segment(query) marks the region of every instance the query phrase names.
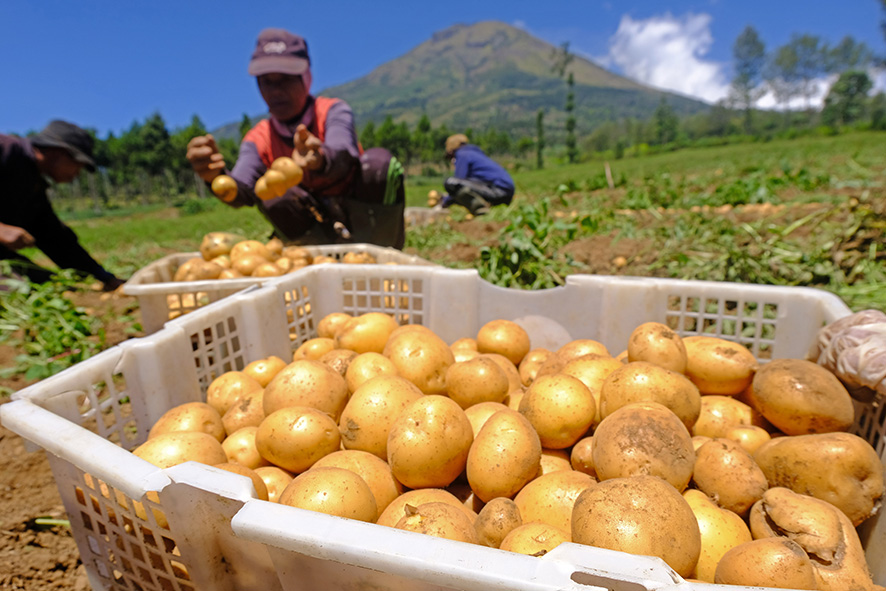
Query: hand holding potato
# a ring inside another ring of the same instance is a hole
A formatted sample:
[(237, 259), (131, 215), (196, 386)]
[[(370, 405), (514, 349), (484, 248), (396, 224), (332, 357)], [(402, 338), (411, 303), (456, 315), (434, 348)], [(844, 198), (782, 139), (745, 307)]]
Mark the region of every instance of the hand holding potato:
[(294, 137), (294, 150), (292, 156), (293, 160), (304, 170), (319, 170), (325, 166), (325, 157), (322, 151), (322, 144), (321, 140), (310, 132), (305, 125), (301, 124), (297, 127)]
[(214, 138), (211, 134), (201, 136), (196, 136), (189, 141), (187, 148), (186, 157), (199, 177), (206, 182), (210, 182), (223, 172), (225, 168), (225, 164), (223, 156), (220, 152)]

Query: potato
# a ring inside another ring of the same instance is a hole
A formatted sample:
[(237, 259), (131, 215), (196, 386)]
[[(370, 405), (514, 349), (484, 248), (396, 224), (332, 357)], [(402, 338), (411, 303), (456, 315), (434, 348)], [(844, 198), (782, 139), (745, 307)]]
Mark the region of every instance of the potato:
[(572, 447), (570, 454), (570, 464), (574, 470), (596, 477), (596, 472), (593, 460), (593, 436), (589, 436), (581, 439)]
[(758, 448), (754, 456), (766, 477), (770, 487), (782, 487), (826, 501), (841, 509), (856, 527), (879, 511), (886, 493), (883, 465), (875, 449), (864, 439), (853, 434), (839, 432), (775, 438)]
[(253, 426), (257, 427), (265, 417), (263, 406), (264, 389), (259, 389), (238, 399), (236, 403), (228, 409), (222, 417), (222, 422), (226, 433), (231, 434), (242, 428), (249, 426)]
[(258, 474), (265, 484), (268, 492), (268, 500), (271, 502), (279, 502), (279, 498), (283, 491), (294, 478), (293, 474), (277, 466), (269, 465), (267, 466), (260, 466), (254, 469), (255, 473)]
[(256, 498), (263, 500), (269, 500), (269, 496), (267, 487), (261, 477), (252, 469), (241, 464), (233, 462), (226, 462), (214, 466), (214, 467), (249, 478), (252, 482), (256, 494)]
[(812, 563), (801, 547), (791, 540), (784, 538), (766, 538), (743, 543), (727, 551), (721, 558), (716, 568), (714, 580), (715, 584), (814, 590), (819, 589)]
[(556, 353), (562, 359), (564, 363), (574, 358), (589, 354), (598, 354), (604, 357), (611, 357), (607, 348), (600, 342), (590, 339), (576, 339), (567, 343), (558, 349)]
[(559, 449), (570, 447), (584, 435), (592, 425), (597, 413), (597, 406), (593, 394), (579, 379), (565, 374), (556, 374), (538, 377), (526, 390), (520, 402), (519, 412), (527, 418), (538, 434), (541, 443), (544, 448)]
[(699, 527), (701, 539), (701, 549), (699, 558), (692, 576), (704, 582), (714, 582), (717, 565), (723, 555), (730, 549), (753, 539), (747, 525), (736, 513), (720, 507), (707, 495), (701, 491), (694, 489), (685, 490), (683, 495), (696, 517)]
[(221, 255), (228, 255), (235, 244), (243, 238), (227, 232), (209, 232), (203, 236), (199, 249), (203, 259), (209, 261)]
[(378, 512), (377, 518), (392, 501), (403, 493), (403, 487), (394, 477), (390, 467), (385, 461), (370, 453), (358, 450), (340, 450), (323, 457), (314, 464), (313, 468), (326, 467), (332, 466), (347, 469), (361, 476), (370, 488), (375, 499)]
[(347, 320), (336, 333), (335, 339), (337, 347), (353, 350), (358, 353), (375, 352), (381, 354), (391, 334), (399, 325), (393, 317), (387, 314), (379, 312), (369, 312)]
[(244, 395), (260, 390), (264, 387), (253, 376), (241, 371), (228, 371), (215, 378), (210, 384), (207, 390), (207, 397), (206, 402), (216, 410), (220, 415), (224, 415), (231, 406)]
[(750, 402), (769, 422), (788, 435), (846, 431), (854, 424), (854, 407), (848, 391), (832, 373), (815, 363), (799, 359), (777, 359), (766, 364), (758, 370), (753, 379), (752, 388), (748, 391)]
[(571, 523), (573, 507), (578, 496), (584, 490), (597, 484), (592, 476), (577, 471), (558, 471), (541, 476), (527, 483), (514, 497), (514, 502), (517, 506), (524, 522), (542, 522), (556, 527), (564, 531), (571, 531)]
[(259, 383), (262, 388), (266, 387), (273, 377), (283, 369), (287, 364), (284, 360), (279, 357), (273, 355), (266, 358), (254, 361), (246, 365), (241, 372), (251, 377)]
[[(284, 247), (283, 241), (279, 238), (275, 236), (266, 242), (265, 245), (269, 251), (273, 255), (278, 256), (282, 256), (282, 252)], [(273, 168), (274, 163), (272, 163)]]
[(486, 322), (479, 330), (476, 338), (477, 342), (477, 349), (481, 354), (494, 353), (502, 355), (517, 367), (530, 349), (530, 339), (528, 333), (518, 324), (512, 321), (501, 319)]
[(687, 352), (680, 336), (666, 325), (658, 322), (646, 322), (636, 327), (630, 335), (627, 349), (629, 362), (640, 361), (645, 361), (675, 372), (685, 373), (687, 364)]
[(405, 514), (395, 525), (395, 528), (478, 545), (479, 541), (472, 520), (456, 507), (444, 502), (429, 502), (414, 507), (407, 504)]
[(679, 491), (686, 488), (692, 475), (695, 462), (695, 454), (690, 436), (685, 426), (671, 410), (656, 402), (640, 402), (624, 406), (605, 418), (594, 432), (593, 461), (598, 479), (602, 481), (610, 479), (641, 475), (659, 476)]
[(470, 337), (464, 337), (457, 340), (450, 344), (450, 348), (452, 349), (454, 353), (459, 350), (465, 349), (466, 350), (471, 350), (477, 352), (478, 348), (477, 339)]
[[(276, 277), (283, 274), (284, 270), (274, 262), (267, 261), (262, 263), (261, 263), (254, 267), (251, 274), (252, 277)], [(243, 261), (245, 257), (238, 260)]]
[(465, 514), (473, 522), (477, 519), (477, 514), (462, 503), (457, 497), (447, 490), (436, 488), (425, 488), (407, 491), (392, 501), (379, 517), (376, 523), (383, 526), (394, 527), (397, 523), (407, 512), (406, 506), (415, 506), (436, 501), (447, 503), (457, 508)]
[(301, 473), (307, 470), (319, 459), (339, 449), (341, 439), (337, 426), (329, 415), (316, 409), (302, 406), (291, 406), (269, 413), (259, 426), (256, 435), (256, 446), (262, 456), (272, 463), (293, 473)]
[(498, 364), (488, 357), (480, 356), (464, 362), (456, 362), (449, 366), (446, 373), (446, 394), (464, 409), (483, 402), (492, 402), (501, 403), (507, 396), (509, 389), (508, 377)]
[(762, 427), (766, 423), (762, 416), (750, 406), (732, 396), (716, 395), (705, 395), (700, 398), (700, 411), (698, 419), (692, 426), (691, 431), (692, 435), (701, 435), (712, 438), (723, 438), (729, 430), (736, 426), (747, 426), (754, 425)]
[(752, 509), (749, 521), (752, 534), (755, 538), (779, 537), (784, 536), (799, 544), (811, 559), (819, 588), (825, 590), (843, 590), (848, 589), (873, 590), (873, 582), (857, 532), (845, 513), (830, 503), (802, 494), (797, 494), (784, 487), (775, 487), (767, 491), (759, 502)]
[(418, 330), (410, 330), (396, 335), (389, 339), (384, 348), (383, 354), (391, 360), (400, 375), (413, 383), (425, 394), (444, 394), (446, 386), (446, 371), (454, 362), (453, 352), (444, 341), (432, 333)]
[(771, 439), (769, 432), (762, 428), (754, 425), (736, 426), (729, 429), (725, 435), (725, 438), (735, 441), (746, 451), (752, 455), (765, 443)]
[(380, 375), (365, 382), (355, 391), (346, 404), (339, 421), (339, 428), (344, 448), (366, 451), (375, 455), (387, 461), (388, 436), (392, 425), (401, 412), (411, 404), (425, 396), (412, 382), (398, 376)]
[(222, 280), (231, 279), (235, 279), (244, 277), (244, 275), (238, 271), (232, 268), (227, 268), (222, 270), (219, 274), (218, 279), (224, 279)]
[(201, 431), (174, 431), (161, 434), (149, 439), (132, 451), (134, 455), (151, 463), (161, 468), (168, 468), (189, 461), (195, 461), (210, 465), (214, 465), (227, 462), (227, 457), (221, 443), (213, 436)]
[[(335, 338), (336, 334), (347, 321), (354, 317), (352, 315), (342, 312), (335, 312), (327, 315), (320, 320), (317, 326), (318, 337), (325, 338)], [(284, 249), (284, 257), (286, 250)]]
[(518, 412), (508, 409), (493, 414), (484, 424), (470, 448), (467, 459), (466, 470), (467, 479), (475, 495), (485, 503), (496, 497), (511, 497), (538, 474), (541, 454), (541, 445), (537, 434), (527, 419)]
[(268, 259), (258, 254), (245, 254), (236, 258), (232, 258), (232, 269), (245, 276), (252, 276), (257, 268), (270, 262)]
[(225, 452), (229, 462), (239, 464), (251, 469), (254, 469), (258, 467), (270, 465), (269, 461), (262, 457), (258, 451), (255, 441), (258, 426), (247, 426), (236, 431), (227, 436), (222, 442), (222, 446)]
[(362, 478), (352, 471), (336, 467), (316, 467), (296, 476), (279, 497), (279, 503), (286, 505), (365, 522), (374, 522), (378, 514), (375, 500), (370, 488)]
[(293, 352), (292, 361), (303, 360), (301, 359), (317, 360), (325, 354), (337, 348), (336, 340), (331, 338), (316, 337), (306, 341)]
[(602, 356), (597, 354), (588, 354), (572, 358), (563, 365), (560, 373), (573, 376), (583, 382), (593, 394), (597, 407), (597, 412), (591, 428), (596, 427), (602, 419), (600, 408), (600, 396), (602, 384), (610, 374), (625, 364), (611, 357)]
[(345, 377), (348, 388), (351, 393), (355, 392), (361, 385), (370, 379), (380, 375), (397, 376), (398, 372), (396, 367), (391, 360), (379, 353), (370, 352), (359, 354), (353, 358), (346, 371)]
[(570, 461), (569, 449), (552, 449), (542, 448), (542, 452), (540, 460), (540, 466), (538, 476), (541, 476), (553, 472), (565, 470), (568, 471), (573, 471)]
[(317, 409), (328, 414), (337, 422), (348, 400), (349, 393), (344, 378), (337, 372), (328, 366), (318, 361), (304, 359), (292, 362), (279, 372), (271, 381), (265, 389), (263, 403), (265, 414), (269, 415), (275, 411), (290, 406), (306, 406)]
[(655, 402), (664, 405), (678, 416), (687, 429), (691, 429), (699, 417), (701, 406), (701, 397), (695, 385), (684, 375), (644, 361), (634, 361), (626, 364), (609, 374), (603, 382), (600, 389), (600, 415), (603, 421), (611, 414), (627, 404), (645, 401)]
[[(217, 265), (223, 269), (221, 270), (230, 270), (232, 267), (232, 261), (228, 255), (221, 255), (208, 261)], [(221, 279), (221, 273), (219, 277)]]
[(211, 435), (220, 442), (224, 439), (225, 433), (220, 414), (210, 405), (203, 402), (191, 402), (178, 405), (168, 410), (154, 423), (149, 432), (148, 439), (153, 438), (165, 433), (191, 431), (203, 432)]
[(395, 419), (391, 425), (387, 442), (387, 459), (396, 478), (405, 486), (411, 488), (440, 488), (449, 485), (464, 470), (473, 439), (471, 424), (461, 407), (454, 401), (445, 396), (427, 395), (409, 404)]
[(499, 548), (504, 538), (514, 529), (523, 523), (519, 509), (513, 500), (503, 497), (497, 497), (484, 505), (478, 514), (474, 525), (479, 544), (495, 548)]
[(509, 408), (501, 402), (481, 402), (465, 409), (466, 415), (471, 423), (473, 432), (475, 439), (484, 424), (492, 415), (501, 410)]
[(520, 377), (518, 367), (503, 355), (496, 353), (484, 353), (479, 356), (493, 360), (504, 371), (508, 378), (509, 386), (509, 393), (514, 391), (523, 389), (522, 381)]
[(517, 527), (510, 531), (501, 542), (500, 549), (532, 556), (542, 556), (563, 543), (571, 541), (569, 532), (554, 527), (548, 524), (535, 522), (537, 523), (526, 523)]
[(523, 385), (528, 386), (535, 378), (539, 369), (548, 358), (554, 355), (554, 352), (544, 348), (540, 348), (532, 350), (525, 355), (518, 366), (518, 371)]
[(728, 439), (716, 438), (701, 445), (697, 450), (693, 480), (697, 488), (716, 500), (718, 505), (735, 513), (742, 517), (746, 516), (752, 505), (759, 500), (768, 488), (766, 476), (750, 454), (737, 443)]
[(642, 475), (603, 481), (584, 490), (575, 501), (571, 525), (572, 542), (641, 555), (657, 556), (683, 577), (689, 577), (694, 570), (701, 551), (701, 538), (698, 523), (689, 504), (674, 487), (658, 477)]
[(696, 336), (682, 339), (687, 352), (686, 376), (696, 385), (702, 394), (736, 395), (744, 390), (751, 382), (757, 367), (757, 362), (752, 353), (742, 345), (719, 337), (703, 336)]
[(346, 252), (342, 257), (342, 264), (376, 264), (377, 260), (373, 255), (367, 252)]
[(267, 261), (272, 261), (274, 257), (266, 245), (256, 240), (243, 240), (233, 245), (229, 253), (231, 260), (235, 261), (239, 258), (250, 256), (256, 256)]

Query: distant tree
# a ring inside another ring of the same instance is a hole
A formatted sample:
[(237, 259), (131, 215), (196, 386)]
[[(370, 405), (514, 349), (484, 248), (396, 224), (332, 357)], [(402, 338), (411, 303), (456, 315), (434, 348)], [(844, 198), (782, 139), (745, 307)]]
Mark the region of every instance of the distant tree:
[(871, 129), (879, 131), (883, 131), (886, 130), (886, 94), (880, 92), (871, 98), (870, 105)]
[(863, 42), (857, 42), (852, 37), (847, 35), (842, 39), (840, 43), (829, 50), (827, 57), (826, 67), (828, 72), (832, 73), (839, 74), (848, 70), (865, 70), (874, 62), (874, 55), (872, 50)]
[(738, 37), (733, 46), (733, 52), (735, 75), (732, 81), (731, 92), (731, 97), (734, 103), (744, 114), (744, 132), (750, 135), (753, 131), (752, 109), (754, 104), (762, 95), (761, 85), (763, 68), (765, 64), (765, 47), (753, 26), (747, 26)]
[(431, 121), (426, 113), (423, 113), (417, 124), (412, 136), (413, 149), (419, 160), (423, 162), (427, 162), (435, 159), (435, 147), (433, 142), (432, 127)]
[(535, 140), (528, 136), (521, 136), (517, 141), (515, 147), (516, 152), (517, 156), (522, 158), (526, 156), (526, 155), (533, 146), (535, 144)]
[(808, 111), (811, 107), (811, 99), (816, 93), (815, 81), (827, 72), (829, 50), (826, 44), (817, 36), (806, 34), (798, 36), (794, 35), (789, 44), (793, 47), (797, 57), (797, 74), (800, 85), (800, 94), (804, 99)]
[(660, 146), (671, 142), (675, 140), (677, 136), (679, 128), (679, 120), (673, 109), (664, 96), (662, 96), (659, 105), (656, 110), (653, 117), (655, 128), (655, 135), (656, 141)]
[(847, 125), (859, 120), (864, 116), (867, 100), (867, 94), (874, 85), (865, 71), (852, 70), (842, 73), (837, 81), (832, 86), (825, 100), (825, 104), (822, 113), (822, 120), (828, 125)]
[(246, 135), (252, 128), (253, 124), (248, 114), (244, 113), (238, 128), (239, 134), (239, 139), (241, 142)]
[(378, 128), (375, 134), (377, 145), (386, 148), (395, 156), (405, 164), (408, 164), (411, 155), (410, 136), (408, 128), (405, 124), (395, 124), (391, 115), (388, 115), (383, 122)]
[(536, 117), (536, 163), (538, 169), (543, 169), (544, 167), (543, 151), (545, 146), (544, 133), (544, 109), (538, 109)]
[(567, 94), (565, 106), (566, 118), (565, 126), (566, 130), (566, 136), (565, 141), (567, 152), (567, 158), (570, 163), (576, 162), (578, 157), (578, 151), (576, 148), (576, 139), (575, 134), (576, 120), (574, 114), (575, 105), (574, 94), (574, 75), (570, 72), (566, 77), (567, 69), (575, 57), (569, 50), (570, 42), (563, 42), (559, 49), (554, 49), (551, 56), (553, 60), (552, 70), (559, 78), (567, 77)]
[(763, 75), (768, 87), (772, 92), (777, 104), (787, 110), (791, 100), (799, 91), (799, 75), (798, 56), (795, 47), (789, 44), (778, 48), (765, 67)]
[(366, 149), (377, 146), (376, 131), (375, 125), (373, 121), (368, 121), (363, 128), (358, 139), (365, 150)]
[(162, 117), (159, 113), (153, 113), (140, 128), (135, 139), (136, 149), (132, 157), (132, 163), (137, 167), (145, 171), (148, 175), (153, 176), (161, 175), (170, 163), (173, 153), (173, 148), (168, 130)]

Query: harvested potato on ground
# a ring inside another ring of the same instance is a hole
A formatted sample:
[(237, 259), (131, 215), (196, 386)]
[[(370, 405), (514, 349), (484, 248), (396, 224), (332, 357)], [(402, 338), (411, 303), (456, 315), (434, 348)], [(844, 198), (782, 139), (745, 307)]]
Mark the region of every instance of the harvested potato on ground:
[(477, 335), (477, 350), (481, 353), (496, 353), (504, 356), (517, 367), (530, 350), (530, 339), (528, 333), (518, 324), (512, 321), (499, 319), (488, 322), (481, 327)]
[(391, 425), (387, 441), (387, 459), (396, 478), (405, 486), (411, 488), (442, 488), (453, 482), (464, 471), (473, 439), (472, 425), (461, 407), (448, 397), (437, 395), (427, 395), (411, 403), (396, 417)]
[(513, 529), (501, 542), (500, 549), (532, 556), (543, 556), (561, 544), (571, 541), (569, 532), (544, 523), (525, 523)]
[(758, 365), (752, 353), (742, 345), (719, 337), (705, 336), (695, 336), (682, 339), (687, 352), (686, 376), (696, 385), (702, 394), (736, 395), (743, 391), (751, 382)]
[(596, 480), (590, 475), (574, 471), (560, 471), (547, 474), (534, 479), (526, 484), (514, 497), (514, 502), (518, 507), (521, 517), (526, 523), (535, 522), (540, 522), (549, 524), (567, 532), (571, 530), (572, 511), (577, 498), (585, 489), (596, 485)]
[(690, 506), (698, 522), (701, 538), (701, 552), (692, 577), (708, 582), (714, 582), (717, 565), (724, 554), (730, 549), (743, 543), (749, 542), (753, 539), (750, 531), (742, 518), (732, 511), (720, 507), (707, 495), (700, 490), (691, 489), (684, 491), (683, 496)]
[(409, 405), (423, 397), (422, 391), (410, 381), (398, 376), (388, 375), (381, 375), (365, 381), (350, 397), (340, 417), (339, 428), (344, 448), (361, 450), (374, 454), (387, 462), (388, 435), (395, 420)]
[(538, 434), (542, 447), (550, 449), (563, 449), (571, 446), (583, 436), (591, 426), (597, 414), (597, 406), (593, 394), (579, 379), (565, 374), (556, 374), (538, 377), (526, 390), (519, 405), (519, 412), (527, 418)]
[(498, 497), (485, 504), (479, 512), (473, 526), (477, 534), (479, 544), (495, 548), (499, 548), (504, 538), (514, 529), (523, 523), (519, 509), (513, 500), (503, 497)]
[(687, 365), (687, 352), (680, 336), (666, 325), (658, 322), (646, 322), (636, 327), (630, 335), (627, 349), (629, 362), (638, 361), (645, 361), (679, 373), (684, 373)]
[(689, 504), (672, 485), (655, 476), (634, 476), (603, 481), (584, 490), (575, 501), (571, 525), (572, 542), (641, 555), (657, 556), (683, 577), (689, 577), (694, 570), (701, 551), (701, 538), (697, 520)]
[(395, 528), (473, 544), (479, 544), (473, 521), (457, 508), (447, 503), (441, 502), (431, 502), (415, 506), (407, 505), (404, 516), (394, 525)]
[(362, 478), (352, 471), (336, 467), (318, 467), (309, 470), (295, 477), (279, 497), (279, 503), (286, 505), (366, 522), (374, 522), (378, 514), (375, 499), (370, 488)]
[(685, 426), (671, 410), (656, 402), (638, 402), (624, 406), (605, 418), (594, 432), (593, 460), (597, 476), (600, 481), (640, 475), (650, 475), (662, 478), (679, 491), (685, 490), (693, 473), (696, 456), (689, 433)]
[(765, 475), (752, 456), (737, 443), (729, 439), (715, 438), (701, 445), (696, 452), (695, 468), (692, 478), (697, 488), (716, 500), (718, 505), (743, 517), (747, 514), (753, 504), (759, 500), (768, 488), (768, 483)]
[(854, 423), (854, 406), (848, 391), (832, 373), (815, 363), (799, 359), (777, 359), (766, 364), (759, 369), (754, 377), (752, 387), (748, 392), (751, 405), (776, 427), (788, 435), (798, 435), (839, 431), (847, 431)]
[(862, 591), (872, 591), (874, 587), (870, 571), (865, 559), (864, 550), (854, 527), (844, 512), (830, 503), (780, 487), (776, 487), (767, 491), (759, 502), (752, 509), (749, 521), (752, 534), (755, 538), (786, 537), (799, 544), (811, 559), (819, 589), (830, 591), (854, 589)]
[(716, 568), (714, 580), (716, 584), (811, 590), (819, 589), (812, 563), (810, 559), (799, 545), (787, 538), (766, 538), (743, 543), (727, 551), (722, 557)]
[(839, 432), (775, 438), (761, 446), (753, 456), (772, 487), (786, 487), (798, 493), (806, 494), (828, 502), (842, 510), (856, 526), (880, 511), (886, 491), (883, 464), (876, 451), (867, 441), (853, 434)]
[(176, 432), (193, 431), (206, 433), (212, 436), (220, 442), (225, 438), (225, 431), (222, 421), (221, 416), (212, 406), (204, 402), (191, 402), (178, 405), (168, 410), (154, 423), (149, 432), (148, 439), (153, 438), (165, 433)]
[(690, 430), (699, 417), (701, 405), (701, 397), (697, 387), (684, 375), (645, 361), (635, 361), (626, 364), (610, 373), (603, 382), (600, 389), (600, 416), (603, 421), (611, 414), (627, 404), (646, 401), (662, 404), (676, 414), (687, 428)]
[(488, 502), (497, 497), (511, 497), (538, 474), (542, 447), (537, 434), (527, 419), (518, 412), (509, 409), (499, 411), (487, 419), (470, 448), (467, 459), (466, 474), (469, 483), (476, 496), (484, 502)]

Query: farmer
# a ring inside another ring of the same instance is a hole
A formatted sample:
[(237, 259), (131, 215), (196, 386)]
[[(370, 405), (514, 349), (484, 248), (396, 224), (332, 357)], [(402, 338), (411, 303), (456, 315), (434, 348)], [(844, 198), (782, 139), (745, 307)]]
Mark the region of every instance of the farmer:
[(90, 134), (73, 124), (59, 120), (53, 120), (39, 133), (29, 138), (22, 138), (0, 134), (0, 259), (8, 260), (15, 275), (40, 283), (48, 281), (52, 275), (52, 271), (42, 268), (17, 252), (22, 248), (36, 246), (60, 268), (68, 268), (93, 276), (102, 282), (104, 291), (112, 291), (125, 282), (102, 267), (79, 243), (76, 234), (57, 217), (47, 195), (48, 179), (56, 183), (73, 183), (84, 167), (92, 173), (95, 169), (92, 151), (94, 142)]
[[(224, 172), (237, 182), (237, 193), (225, 202), (234, 207), (257, 206), (274, 228), (274, 234), (286, 243), (317, 244), (336, 242), (363, 242), (402, 248), (405, 238), (404, 216), (405, 198), (402, 168), (386, 149), (374, 148), (363, 152), (358, 142), (352, 110), (342, 99), (313, 96), (310, 92), (312, 76), (306, 40), (285, 30), (270, 28), (260, 32), (248, 69), (249, 74), (256, 77), (259, 90), (271, 116), (261, 121), (246, 134), (241, 143), (237, 161), (232, 170), (228, 169), (212, 135), (197, 136), (189, 142), (186, 156), (197, 174), (208, 183)], [(262, 200), (254, 192), (255, 183), (280, 156), (292, 157), (305, 173), (301, 183), (287, 191), (283, 196)]]
[(481, 215), (487, 213), (490, 206), (511, 203), (515, 189), (512, 178), (503, 167), (491, 159), (477, 146), (469, 143), (467, 136), (463, 134), (456, 134), (448, 137), (445, 142), (446, 159), (454, 163), (455, 169), (453, 175), (444, 182), (445, 193), (441, 196), (434, 190), (429, 195), (429, 206), (446, 208), (455, 203), (462, 205), (474, 215)]

